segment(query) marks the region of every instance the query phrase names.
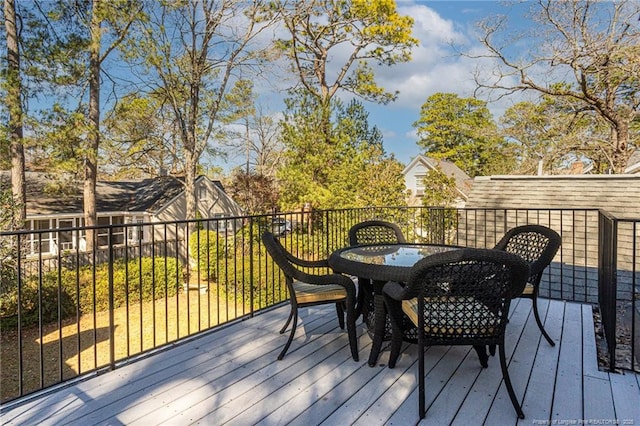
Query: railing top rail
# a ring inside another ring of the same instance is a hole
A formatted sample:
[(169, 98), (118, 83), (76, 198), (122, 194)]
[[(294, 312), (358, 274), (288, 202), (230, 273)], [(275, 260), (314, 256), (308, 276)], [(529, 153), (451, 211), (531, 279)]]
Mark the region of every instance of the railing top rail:
[[(164, 221), (96, 225), (46, 229), (27, 229), (12, 231), (0, 230), (0, 237), (25, 235), (55, 230), (57, 232), (75, 232), (85, 230), (93, 230), (113, 228), (128, 228), (142, 226), (178, 226), (187, 224), (242, 220), (256, 220), (305, 214), (310, 211), (288, 211), (284, 212), (248, 215), (241, 215), (218, 217)], [(314, 213), (332, 213), (394, 209), (399, 210), (454, 210), (459, 212), (472, 211), (521, 211), (519, 210), (554, 212), (598, 212), (611, 219), (628, 222), (640, 221), (640, 219), (625, 217), (615, 217), (604, 209), (592, 208), (565, 208), (545, 207), (534, 208), (512, 207), (495, 208), (485, 207), (466, 207), (462, 208), (431, 206), (433, 207), (419, 206), (372, 206), (368, 207), (315, 210)]]
[(367, 207), (345, 208), (318, 210), (319, 211), (339, 212), (346, 211), (363, 211), (375, 209), (434, 209), (447, 209), (464, 211), (465, 210), (519, 210), (542, 211), (590, 211), (595, 212), (602, 209), (594, 208), (570, 208), (548, 207), (539, 207), (535, 208), (529, 207), (519, 207), (515, 206), (507, 207), (453, 207), (431, 206), (371, 206)]

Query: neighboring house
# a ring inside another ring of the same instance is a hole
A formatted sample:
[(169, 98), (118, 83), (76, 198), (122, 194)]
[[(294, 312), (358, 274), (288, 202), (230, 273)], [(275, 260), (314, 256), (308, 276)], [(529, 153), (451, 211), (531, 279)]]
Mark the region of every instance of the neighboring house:
[[(126, 181), (97, 181), (96, 196), (97, 226), (106, 226), (97, 230), (97, 248), (108, 246), (108, 225), (126, 225), (111, 227), (114, 246), (121, 246), (125, 244), (135, 245), (161, 239), (175, 239), (176, 227), (153, 226), (153, 234), (150, 226), (125, 226), (131, 224), (146, 224), (182, 220), (186, 219), (186, 201), (183, 180), (173, 177), (165, 176), (156, 178)], [(53, 230), (48, 232), (30, 234), (27, 243), (30, 254), (40, 253), (54, 255), (63, 250), (85, 250), (85, 230), (52, 231), (58, 229), (84, 227), (82, 187), (82, 181), (61, 182), (53, 179), (48, 173), (26, 172), (27, 230)], [(242, 215), (242, 210), (225, 192), (220, 182), (211, 180), (204, 176), (196, 178), (197, 209), (203, 218), (218, 218)], [(228, 226), (236, 226), (232, 221), (219, 221), (214, 226), (220, 232), (226, 232)], [(10, 186), (10, 172), (0, 172), (0, 187)]]
[(418, 155), (408, 164), (402, 172), (405, 178), (405, 185), (409, 193), (407, 202), (411, 206), (421, 206), (425, 189), (424, 180), (428, 173), (433, 170), (439, 171), (450, 177), (454, 177), (456, 184), (456, 189), (459, 195), (456, 200), (455, 207), (464, 207), (469, 192), (471, 188), (472, 179), (452, 162), (442, 160), (438, 160), (428, 157), (422, 155)]
[[(640, 150), (636, 150), (630, 157), (627, 162), (627, 165), (622, 174), (640, 174)], [(592, 174), (594, 171), (594, 167), (593, 163), (585, 166), (582, 161), (577, 161), (572, 164), (571, 168), (559, 174)]]
[(626, 170), (625, 168), (624, 173), (629, 174), (640, 174), (640, 150), (636, 150), (628, 160)]
[(562, 175), (571, 174), (575, 175), (586, 174), (592, 174), (594, 170), (594, 166), (593, 163), (589, 164), (585, 166), (584, 162), (578, 160), (571, 164), (571, 167), (568, 169), (556, 171), (558, 175)]

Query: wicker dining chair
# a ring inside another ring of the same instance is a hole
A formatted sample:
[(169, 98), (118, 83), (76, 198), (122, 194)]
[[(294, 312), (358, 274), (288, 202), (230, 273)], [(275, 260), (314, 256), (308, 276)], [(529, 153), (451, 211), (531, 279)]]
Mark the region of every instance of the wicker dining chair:
[(361, 222), (351, 227), (348, 233), (350, 245), (360, 245), (386, 243), (406, 243), (406, 240), (398, 225), (390, 222), (379, 220), (371, 220), (367, 221)]
[[(369, 220), (358, 223), (350, 228), (348, 234), (350, 245), (382, 244), (386, 243), (393, 244), (397, 244), (406, 243), (406, 240), (399, 226), (394, 223), (380, 220)], [(358, 288), (357, 317), (363, 314), (363, 320), (370, 331), (373, 327), (374, 315), (372, 291), (370, 280), (364, 278), (358, 277)], [(391, 338), (391, 325), (389, 320), (385, 329), (385, 341)]]
[(394, 282), (385, 283), (383, 291), (392, 322), (393, 329), (389, 367), (393, 369), (399, 356), (403, 339), (403, 332), (400, 325), (405, 315), (418, 327), (419, 360), (418, 364), (419, 410), (420, 419), (425, 417), (425, 382), (424, 347), (435, 345), (470, 345), (476, 350), (483, 368), (488, 367), (488, 356), (485, 349), (487, 345), (497, 345), (499, 349), (500, 364), (505, 385), (512, 403), (519, 418), (525, 418), (522, 409), (515, 395), (507, 368), (504, 345), (507, 320), (511, 300), (522, 292), (529, 274), (529, 265), (518, 256), (497, 250), (487, 249), (465, 248), (436, 254), (425, 258), (416, 263), (405, 286)]
[(530, 275), (525, 288), (520, 297), (531, 299), (532, 303), (535, 320), (544, 337), (551, 346), (555, 346), (555, 342), (551, 338), (545, 330), (539, 315), (537, 302), (540, 283), (543, 272), (552, 261), (558, 250), (561, 244), (561, 236), (553, 230), (545, 226), (539, 225), (522, 225), (511, 229), (504, 235), (494, 248), (500, 250), (515, 254), (521, 257), (529, 263), (530, 267)]
[[(356, 318), (355, 306), (356, 300), (356, 290), (354, 282), (348, 276), (327, 272), (329, 265), (327, 260), (310, 261), (297, 258), (288, 251), (271, 232), (265, 231), (262, 236), (263, 243), (267, 251), (284, 275), (290, 296), (291, 311), (287, 320), (280, 332), (283, 335), (289, 325), (293, 321), (289, 337), (277, 360), (282, 360), (290, 346), (294, 337), (297, 325), (299, 308), (324, 304), (335, 304), (338, 316), (340, 328), (345, 329), (344, 311), (346, 307), (346, 324), (352, 357), (355, 361), (359, 360), (355, 322)], [(312, 274), (313, 270), (318, 269), (326, 273)]]

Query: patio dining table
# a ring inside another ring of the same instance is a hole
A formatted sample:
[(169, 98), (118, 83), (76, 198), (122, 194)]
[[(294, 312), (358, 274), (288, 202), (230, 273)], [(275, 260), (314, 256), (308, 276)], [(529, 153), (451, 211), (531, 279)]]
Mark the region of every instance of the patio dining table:
[[(373, 329), (373, 343), (368, 362), (369, 366), (375, 366), (384, 340), (389, 338), (390, 327), (382, 293), (382, 289), (385, 283), (392, 281), (403, 283), (408, 281), (413, 265), (420, 260), (431, 255), (460, 248), (461, 246), (433, 244), (384, 244), (353, 246), (337, 250), (330, 255), (329, 263), (334, 271), (351, 275), (371, 281), (371, 289), (360, 285), (359, 291), (364, 292), (364, 308), (365, 321), (370, 331)], [(408, 321), (403, 327), (405, 332), (405, 339), (412, 341), (417, 338), (414, 326)], [(373, 306), (372, 322), (367, 319), (367, 306)], [(360, 305), (359, 310), (363, 309)]]

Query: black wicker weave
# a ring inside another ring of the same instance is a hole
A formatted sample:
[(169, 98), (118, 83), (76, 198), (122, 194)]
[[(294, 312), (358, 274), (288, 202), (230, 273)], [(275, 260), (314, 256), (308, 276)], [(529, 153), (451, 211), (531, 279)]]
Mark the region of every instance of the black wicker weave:
[[(351, 227), (348, 233), (350, 246), (389, 243), (390, 244), (406, 243), (406, 240), (398, 225), (390, 222), (379, 220), (369, 220), (357, 224)], [(362, 314), (364, 322), (370, 335), (372, 334), (374, 319), (374, 305), (373, 288), (369, 279), (362, 277), (358, 277), (358, 292), (357, 315)], [(385, 325), (385, 331), (384, 340), (391, 340), (391, 323), (388, 318)], [(409, 323), (406, 324), (406, 334), (409, 339), (418, 337), (413, 332), (414, 328)]]
[(355, 323), (357, 318), (355, 309), (356, 297), (356, 290), (354, 282), (347, 276), (335, 273), (315, 274), (310, 273), (313, 268), (320, 268), (326, 271), (329, 265), (327, 260), (309, 261), (297, 258), (287, 251), (273, 234), (267, 231), (263, 233), (262, 240), (268, 252), (285, 276), (287, 287), (290, 295), (291, 311), (286, 323), (280, 331), (281, 335), (285, 332), (289, 324), (293, 321), (289, 338), (277, 360), (282, 360), (291, 344), (296, 330), (298, 318), (298, 309), (302, 307), (332, 303), (336, 304), (340, 328), (345, 329), (344, 309), (346, 305), (346, 323), (352, 357), (355, 361), (359, 361)]
[(378, 220), (372, 220), (361, 222), (351, 227), (348, 234), (349, 236), (349, 245), (355, 245), (377, 244), (388, 243), (406, 243), (406, 240), (399, 227), (394, 223)]
[(472, 345), (477, 352), (483, 367), (487, 367), (488, 356), (485, 349), (487, 345), (498, 345), (504, 383), (519, 418), (525, 417), (515, 396), (507, 369), (504, 346), (505, 330), (510, 302), (522, 292), (529, 275), (529, 265), (518, 256), (497, 250), (467, 248), (432, 255), (416, 263), (405, 286), (392, 282), (385, 284), (383, 290), (386, 304), (392, 319), (393, 331), (389, 367), (393, 369), (399, 356), (403, 339), (401, 324), (405, 314), (418, 326), (419, 362), (419, 418), (425, 417), (425, 384), (424, 347), (434, 345)]
[(530, 268), (530, 275), (528, 279), (526, 287), (520, 297), (531, 299), (532, 301), (534, 315), (536, 322), (544, 337), (551, 346), (555, 346), (555, 343), (548, 334), (544, 328), (538, 312), (537, 301), (542, 274), (546, 267), (551, 263), (561, 244), (561, 237), (553, 230), (547, 227), (539, 225), (524, 225), (510, 229), (498, 243), (494, 248), (500, 250), (515, 254), (526, 260), (529, 264)]

